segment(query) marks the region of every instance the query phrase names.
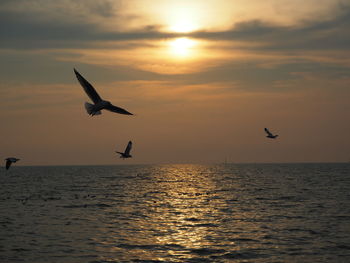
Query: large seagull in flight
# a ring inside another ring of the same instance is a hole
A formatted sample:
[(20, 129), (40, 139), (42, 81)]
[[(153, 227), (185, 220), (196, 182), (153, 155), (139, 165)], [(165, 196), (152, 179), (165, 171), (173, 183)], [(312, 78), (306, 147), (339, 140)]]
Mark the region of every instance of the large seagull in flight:
[(101, 114), (101, 110), (104, 109), (117, 113), (127, 115), (134, 115), (122, 108), (115, 106), (108, 101), (103, 100), (98, 94), (92, 85), (75, 69), (74, 70), (74, 71), (79, 82), (84, 89), (86, 93), (93, 102), (95, 104), (93, 104), (86, 102), (85, 105), (86, 110), (88, 114), (92, 116)]

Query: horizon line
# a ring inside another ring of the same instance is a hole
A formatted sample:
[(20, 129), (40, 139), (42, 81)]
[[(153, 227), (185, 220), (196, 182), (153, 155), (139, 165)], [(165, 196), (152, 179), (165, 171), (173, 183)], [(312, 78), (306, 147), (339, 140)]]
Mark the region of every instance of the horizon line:
[(90, 166), (131, 166), (154, 165), (229, 165), (252, 164), (349, 164), (350, 162), (350, 161), (308, 161), (304, 162), (225, 162), (211, 162), (183, 163), (141, 163), (119, 164), (50, 164), (44, 165), (16, 165), (16, 167), (58, 167), (66, 167), (71, 166), (69, 167)]

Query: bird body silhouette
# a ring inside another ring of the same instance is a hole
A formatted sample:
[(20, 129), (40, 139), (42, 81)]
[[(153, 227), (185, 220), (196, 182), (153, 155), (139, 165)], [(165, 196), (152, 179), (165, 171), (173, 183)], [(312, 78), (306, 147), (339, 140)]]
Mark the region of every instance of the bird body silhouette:
[(277, 135), (275, 135), (270, 132), (267, 128), (264, 128), (264, 129), (267, 134), (267, 136), (266, 137), (271, 139), (275, 139), (279, 136)]
[(113, 112), (126, 115), (134, 115), (122, 108), (115, 106), (108, 101), (102, 99), (91, 84), (74, 68), (74, 71), (77, 78), (79, 82), (84, 89), (86, 93), (89, 97), (92, 100), (93, 104), (86, 102), (85, 104), (85, 108), (88, 114), (92, 116), (101, 114), (101, 110), (105, 109), (110, 111)]
[(20, 160), (20, 159), (12, 157), (7, 158), (5, 159), (6, 161), (6, 170), (8, 170), (13, 162), (14, 163), (15, 163)]
[(132, 146), (132, 141), (129, 141), (127, 146), (124, 152), (120, 152), (116, 151), (116, 153), (120, 154), (120, 158), (124, 158), (123, 159), (127, 158), (131, 158), (132, 156), (131, 157), (130, 153)]

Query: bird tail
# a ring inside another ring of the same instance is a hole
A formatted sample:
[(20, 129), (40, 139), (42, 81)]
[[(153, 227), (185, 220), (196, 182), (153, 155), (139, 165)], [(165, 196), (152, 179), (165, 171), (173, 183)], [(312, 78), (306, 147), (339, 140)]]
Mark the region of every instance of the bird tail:
[(100, 115), (101, 113), (101, 111), (95, 111), (94, 105), (90, 103), (86, 102), (85, 103), (85, 108), (88, 114), (93, 116), (96, 115)]

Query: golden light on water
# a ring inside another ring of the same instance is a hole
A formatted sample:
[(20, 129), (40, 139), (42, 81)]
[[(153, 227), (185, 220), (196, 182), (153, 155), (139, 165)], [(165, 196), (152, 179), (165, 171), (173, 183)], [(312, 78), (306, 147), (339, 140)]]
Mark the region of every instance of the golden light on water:
[[(207, 193), (215, 190), (215, 184), (210, 177), (201, 173), (204, 172), (201, 166), (192, 165), (180, 166), (175, 166), (159, 168), (159, 176), (154, 182), (154, 189), (158, 189), (164, 193), (167, 197), (158, 201), (153, 214), (147, 215), (155, 222), (157, 222), (155, 227), (157, 231), (162, 234), (157, 235), (154, 241), (158, 244), (171, 244), (184, 248), (183, 252), (179, 249), (168, 252), (175, 255), (191, 258), (186, 252), (186, 248), (197, 249), (210, 244), (205, 237), (211, 234), (211, 225), (206, 221), (208, 215), (215, 215), (220, 212), (216, 208), (212, 208), (209, 204)], [(197, 181), (199, 176), (202, 178), (200, 183)]]

